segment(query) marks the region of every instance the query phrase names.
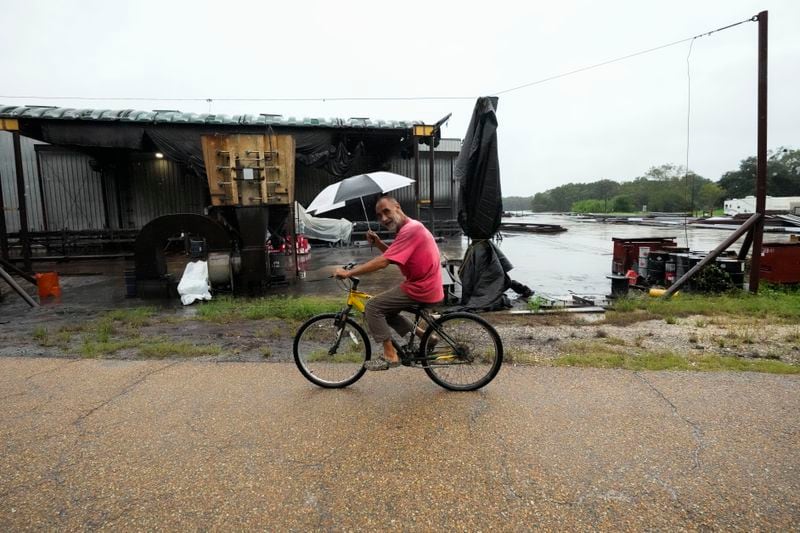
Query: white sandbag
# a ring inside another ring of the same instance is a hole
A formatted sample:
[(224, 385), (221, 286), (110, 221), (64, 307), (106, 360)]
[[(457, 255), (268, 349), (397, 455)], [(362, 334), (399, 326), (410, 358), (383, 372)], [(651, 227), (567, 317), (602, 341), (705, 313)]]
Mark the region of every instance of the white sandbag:
[(177, 289), (182, 301), (183, 305), (189, 305), (198, 300), (210, 300), (212, 297), (210, 293), (210, 287), (208, 279), (208, 266), (206, 261), (195, 261), (187, 264)]

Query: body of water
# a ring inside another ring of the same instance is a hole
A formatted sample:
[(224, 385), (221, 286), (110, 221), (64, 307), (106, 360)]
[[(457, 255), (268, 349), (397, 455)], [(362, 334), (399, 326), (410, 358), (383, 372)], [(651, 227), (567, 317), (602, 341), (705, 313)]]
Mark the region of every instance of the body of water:
[[(569, 293), (601, 295), (610, 292), (610, 280), (605, 277), (611, 274), (613, 251), (613, 238), (674, 237), (678, 246), (687, 247), (694, 251), (711, 251), (724, 241), (733, 231), (729, 230), (686, 227), (679, 225), (672, 227), (649, 226), (628, 224), (610, 224), (579, 220), (575, 217), (560, 215), (539, 214), (503, 220), (509, 222), (558, 224), (569, 230), (558, 234), (545, 234), (503, 233), (504, 238), (499, 247), (515, 266), (510, 273), (511, 277), (529, 286), (536, 291), (550, 296), (562, 296)], [(764, 242), (784, 242), (789, 239), (787, 235), (766, 233)], [(741, 248), (742, 238), (730, 247), (737, 251)]]

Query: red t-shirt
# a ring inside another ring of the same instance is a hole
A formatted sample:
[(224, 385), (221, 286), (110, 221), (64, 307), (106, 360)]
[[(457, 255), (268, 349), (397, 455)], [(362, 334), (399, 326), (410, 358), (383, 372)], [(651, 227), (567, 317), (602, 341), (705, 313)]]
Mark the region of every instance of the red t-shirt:
[(383, 254), (386, 259), (398, 265), (406, 280), (401, 285), (401, 289), (409, 296), (415, 300), (424, 303), (438, 303), (444, 299), (440, 261), (440, 252), (432, 235), (419, 221), (409, 218), (396, 235), (395, 239)]

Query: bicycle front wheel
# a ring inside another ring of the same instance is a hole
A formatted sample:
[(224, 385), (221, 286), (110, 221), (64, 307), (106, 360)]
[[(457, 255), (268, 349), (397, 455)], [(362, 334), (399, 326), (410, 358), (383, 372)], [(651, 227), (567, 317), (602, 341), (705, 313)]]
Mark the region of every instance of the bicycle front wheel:
[(294, 339), (293, 349), (295, 362), (301, 373), (310, 381), (319, 386), (329, 388), (340, 388), (348, 386), (358, 380), (365, 373), (364, 362), (371, 357), (371, 346), (363, 328), (350, 318), (341, 321), (336, 314), (323, 314), (311, 318), (300, 327)]
[[(443, 316), (427, 329), (420, 343), (421, 354), (427, 354), (427, 358), (423, 363), (424, 370), (435, 383), (449, 390), (463, 391), (477, 390), (492, 381), (499, 371), (502, 363), (503, 347), (499, 336), (494, 328), (483, 319), (470, 313), (459, 312)], [(431, 338), (439, 337), (433, 348)]]

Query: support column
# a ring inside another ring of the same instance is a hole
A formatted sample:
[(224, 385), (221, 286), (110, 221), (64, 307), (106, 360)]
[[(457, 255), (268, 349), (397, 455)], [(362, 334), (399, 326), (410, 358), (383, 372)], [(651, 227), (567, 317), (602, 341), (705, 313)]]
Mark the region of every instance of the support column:
[(415, 173), (414, 177), (415, 181), (414, 185), (415, 193), (415, 219), (420, 221), (420, 171), (419, 148), (419, 143), (415, 134), (412, 138), (413, 142)]
[(430, 215), (430, 232), (435, 235), (435, 220), (434, 197), (434, 193), (435, 155), (435, 148), (434, 150), (435, 138), (431, 134), (430, 141), (429, 175), (429, 196), (430, 201), (429, 205)]
[(0, 255), (6, 262), (9, 258), (7, 227), (5, 220), (5, 207), (2, 186), (2, 175), (0, 175)]
[(24, 263), (24, 267), (26, 271), (31, 271), (32, 267), (31, 258), (31, 247), (28, 229), (27, 206), (27, 195), (25, 185), (24, 174), (21, 151), (20, 134), (16, 131), (12, 133), (15, 159), (16, 177), (19, 208), (19, 217), (20, 225), (19, 236), (22, 247), (22, 252)]

